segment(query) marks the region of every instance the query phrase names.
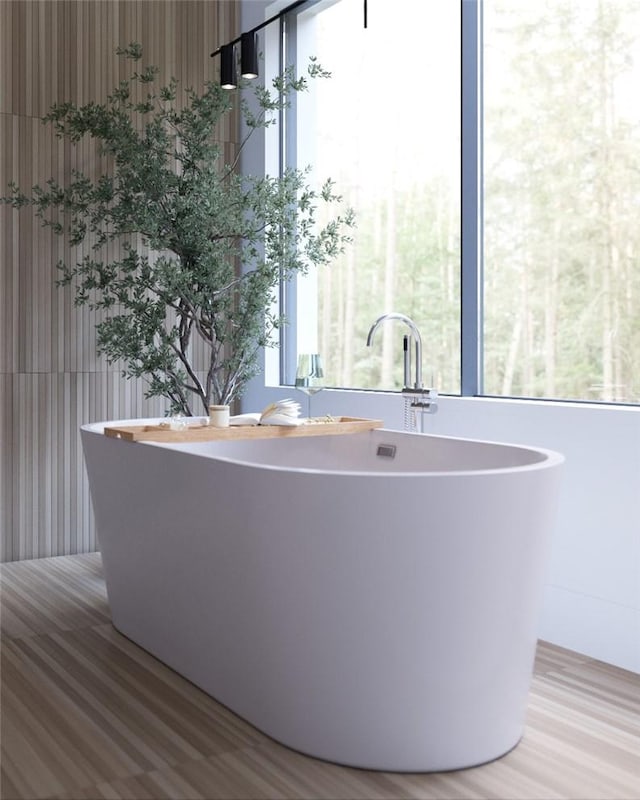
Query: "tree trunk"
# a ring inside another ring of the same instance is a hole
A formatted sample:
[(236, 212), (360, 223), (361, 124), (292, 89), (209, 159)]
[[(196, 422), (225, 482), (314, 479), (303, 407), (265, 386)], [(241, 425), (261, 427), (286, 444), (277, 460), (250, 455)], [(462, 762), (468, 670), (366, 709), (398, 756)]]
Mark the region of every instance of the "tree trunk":
[[(396, 255), (396, 201), (395, 174), (393, 174), (386, 198), (386, 222), (384, 286), (384, 304), (383, 313), (394, 311), (395, 291)], [(394, 358), (394, 341), (396, 332), (393, 325), (385, 324), (383, 328), (381, 379), (381, 385), (385, 388), (391, 388), (393, 384)]]

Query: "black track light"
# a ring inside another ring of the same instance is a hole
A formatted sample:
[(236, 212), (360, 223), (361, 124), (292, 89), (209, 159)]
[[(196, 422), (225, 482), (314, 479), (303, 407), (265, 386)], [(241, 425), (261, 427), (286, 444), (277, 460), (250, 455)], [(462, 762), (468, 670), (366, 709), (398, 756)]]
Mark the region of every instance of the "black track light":
[(253, 32), (249, 32), (241, 34), (241, 73), (243, 78), (248, 79), (253, 79), (258, 77), (258, 63), (257, 40), (257, 34)]
[[(257, 32), (263, 29), (275, 21), (281, 19), (287, 14), (308, 1), (309, 0), (295, 0), (275, 15), (265, 21), (248, 32), (241, 35), (228, 44), (222, 46), (211, 53), (211, 57), (221, 55), (220, 83), (222, 88), (233, 89), (237, 87), (235, 55), (234, 44), (241, 43), (241, 74), (244, 79), (253, 79), (259, 76), (258, 61), (258, 45)], [(366, 14), (366, 0), (365, 1), (365, 16)]]
[(233, 89), (237, 86), (234, 44), (227, 44), (220, 47), (220, 55), (221, 59), (220, 66), (220, 83), (222, 88), (227, 89)]

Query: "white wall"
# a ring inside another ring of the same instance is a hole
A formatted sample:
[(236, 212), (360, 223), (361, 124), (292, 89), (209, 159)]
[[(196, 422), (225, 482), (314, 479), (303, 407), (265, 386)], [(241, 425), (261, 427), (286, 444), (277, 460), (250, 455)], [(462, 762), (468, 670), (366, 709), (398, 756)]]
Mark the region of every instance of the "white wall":
[[(540, 629), (542, 639), (640, 673), (640, 408), (611, 407), (562, 403), (441, 397), (438, 413), (428, 418), (429, 431), (434, 433), (532, 445), (557, 450), (566, 456), (565, 475), (547, 575)], [(326, 390), (313, 398), (314, 415), (325, 413), (382, 418), (388, 428), (402, 429), (404, 405), (400, 395)], [(262, 376), (254, 380), (243, 400), (243, 410), (259, 410), (275, 398), (296, 395), (293, 388), (265, 388)], [(244, 2), (243, 31), (264, 19), (265, 2)], [(259, 147), (244, 161), (244, 169), (254, 172), (260, 168), (262, 155)]]

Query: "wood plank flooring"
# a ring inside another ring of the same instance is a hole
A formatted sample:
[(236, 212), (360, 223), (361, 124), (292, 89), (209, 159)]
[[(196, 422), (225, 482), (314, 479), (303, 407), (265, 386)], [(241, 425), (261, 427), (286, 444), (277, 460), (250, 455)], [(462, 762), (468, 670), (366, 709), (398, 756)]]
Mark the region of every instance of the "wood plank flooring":
[(199, 799), (262, 798), (386, 798), (544, 800), (638, 799), (640, 795), (640, 676), (541, 642), (539, 647), (525, 737), (511, 753), (487, 765), (457, 772), (424, 774), (382, 773), (341, 767), (306, 757), (275, 743), (115, 631), (110, 622), (99, 553), (2, 564), (0, 568), (2, 649), (1, 798), (26, 798), (132, 800), (147, 798)]

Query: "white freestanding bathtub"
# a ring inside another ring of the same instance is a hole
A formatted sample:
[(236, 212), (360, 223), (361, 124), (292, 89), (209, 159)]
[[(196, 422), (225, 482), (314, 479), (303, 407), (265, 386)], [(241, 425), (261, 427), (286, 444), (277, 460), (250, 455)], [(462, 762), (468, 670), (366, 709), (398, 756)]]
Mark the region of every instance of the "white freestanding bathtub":
[(307, 754), (352, 766), (397, 771), (441, 771), (476, 765), (501, 756), (516, 745), (522, 734), (536, 642), (545, 557), (554, 510), (562, 456), (546, 450), (382, 430), (348, 435), (179, 444), (133, 443), (103, 436), (104, 423), (83, 426), (82, 437), (113, 622), (118, 630), (274, 739)]

